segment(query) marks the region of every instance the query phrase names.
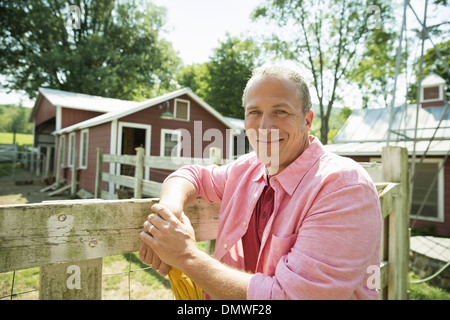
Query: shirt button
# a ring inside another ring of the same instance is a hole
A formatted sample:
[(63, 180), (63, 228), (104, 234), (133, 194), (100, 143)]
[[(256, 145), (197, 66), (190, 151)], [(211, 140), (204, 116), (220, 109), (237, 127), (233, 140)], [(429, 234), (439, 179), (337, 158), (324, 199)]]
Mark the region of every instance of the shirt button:
[(266, 217), (266, 212), (264, 211), (262, 215), (262, 218), (265, 219)]
[(227, 249), (228, 246), (225, 242), (224, 247), (224, 249)]
[(244, 228), (247, 224), (247, 222), (245, 220), (243, 223)]
[(267, 197), (267, 200), (270, 201), (272, 200), (272, 196), (270, 193)]
[(258, 193), (254, 193), (254, 198), (257, 198), (258, 197)]

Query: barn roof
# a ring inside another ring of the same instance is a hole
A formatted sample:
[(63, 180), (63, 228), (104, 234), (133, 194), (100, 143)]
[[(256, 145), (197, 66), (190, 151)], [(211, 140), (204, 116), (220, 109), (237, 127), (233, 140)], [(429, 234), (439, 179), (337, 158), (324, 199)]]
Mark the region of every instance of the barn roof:
[[(138, 104), (138, 102), (109, 98), (65, 91), (46, 88), (39, 88), (39, 94), (47, 99), (52, 105), (56, 106), (82, 110), (86, 110), (105, 113), (118, 111), (120, 110), (132, 108)], [(38, 98), (34, 106), (31, 117), (33, 118), (42, 98)]]
[(208, 112), (210, 113), (229, 128), (235, 129), (235, 126), (231, 124), (228, 120), (199, 97), (189, 88), (184, 88), (138, 103), (128, 108), (115, 110), (107, 113), (87, 120), (59, 130), (54, 131), (53, 134), (61, 134), (91, 127), (115, 120), (140, 111), (150, 107), (156, 106), (168, 100), (170, 100), (180, 96), (186, 94), (194, 100)]
[[(390, 108), (384, 108), (380, 109), (359, 109), (354, 111), (333, 140), (333, 144), (328, 145), (326, 149), (340, 154), (351, 155), (372, 155), (381, 153), (381, 148), (386, 145), (388, 136), (390, 112)], [(427, 154), (446, 154), (450, 147), (450, 110), (447, 109), (448, 102), (445, 102), (443, 106), (437, 107), (420, 108), (417, 122), (416, 151), (419, 153), (425, 152), (428, 148)], [(415, 104), (393, 108), (393, 118), (390, 139), (390, 145), (395, 145), (406, 147), (411, 154), (413, 148), (416, 123), (416, 115), (417, 109)], [(433, 139), (432, 143), (428, 142)]]

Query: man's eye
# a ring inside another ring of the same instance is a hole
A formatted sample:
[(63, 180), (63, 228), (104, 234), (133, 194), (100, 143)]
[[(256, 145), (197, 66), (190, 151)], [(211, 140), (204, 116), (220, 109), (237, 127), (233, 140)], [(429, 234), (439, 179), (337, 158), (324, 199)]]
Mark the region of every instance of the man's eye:
[(276, 110), (275, 113), (278, 114), (285, 114), (288, 113), (284, 110)]

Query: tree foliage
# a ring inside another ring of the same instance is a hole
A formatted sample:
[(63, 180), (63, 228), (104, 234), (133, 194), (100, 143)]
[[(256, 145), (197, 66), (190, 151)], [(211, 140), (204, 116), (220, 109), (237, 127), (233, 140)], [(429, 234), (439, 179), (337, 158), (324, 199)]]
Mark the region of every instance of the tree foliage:
[(253, 69), (260, 64), (259, 59), (260, 50), (258, 46), (251, 38), (243, 39), (227, 34), (224, 41), (219, 41), (219, 46), (213, 50), (213, 53), (208, 62), (201, 64), (197, 64), (184, 67), (181, 71), (178, 81), (181, 85), (190, 87), (198, 95), (223, 115), (236, 118), (244, 119), (244, 111), (242, 107), (242, 95), (246, 84), (251, 75)]
[[(61, 0), (8, 0), (0, 2), (0, 56), (0, 74), (6, 76), (5, 87), (10, 90), (24, 90), (32, 98), (36, 97), (39, 87), (45, 87), (102, 96), (133, 100), (147, 98), (156, 91), (170, 88), (173, 73), (179, 62), (170, 44), (159, 38), (159, 30), (164, 26), (165, 10), (146, 1), (92, 0), (67, 1)], [(75, 12), (68, 12), (71, 4), (77, 5), (81, 11), (80, 29), (73, 28), (69, 22), (75, 24), (77, 16)]]
[(31, 112), (31, 108), (26, 108), (21, 106), (11, 105), (0, 105), (0, 132), (20, 133), (31, 134), (32, 132), (33, 124), (28, 122), (29, 117)]
[[(348, 81), (351, 70), (357, 64), (357, 60), (364, 58), (363, 54), (366, 47), (367, 40), (373, 35), (373, 28), (386, 28), (381, 16), (390, 10), (390, 8), (387, 1), (325, 0), (316, 1), (312, 0), (267, 0), (264, 4), (255, 9), (253, 15), (254, 19), (263, 19), (268, 22), (273, 22), (280, 28), (281, 32), (274, 32), (266, 41), (266, 46), (269, 50), (286, 59), (296, 61), (310, 71), (313, 87), (313, 93), (318, 98), (321, 121), (321, 141), (327, 144), (331, 111), (335, 102), (343, 98), (343, 85)], [(368, 10), (372, 5), (376, 9), (375, 13)], [(381, 21), (377, 21), (377, 13), (380, 14)]]
[[(447, 83), (450, 83), (450, 76), (444, 66), (444, 62), (448, 67), (450, 64), (450, 40), (437, 44), (436, 47), (439, 51), (444, 60), (445, 61), (440, 60), (436, 52), (433, 48), (428, 49), (424, 55), (423, 64), (423, 78), (424, 78), (432, 73), (436, 74), (443, 78)], [(412, 103), (416, 103), (417, 99), (417, 91), (418, 69), (418, 63), (416, 63), (415, 73), (415, 77), (416, 81), (410, 84), (408, 95), (408, 100)], [(447, 89), (445, 93), (447, 101), (450, 99), (450, 86), (447, 86)]]

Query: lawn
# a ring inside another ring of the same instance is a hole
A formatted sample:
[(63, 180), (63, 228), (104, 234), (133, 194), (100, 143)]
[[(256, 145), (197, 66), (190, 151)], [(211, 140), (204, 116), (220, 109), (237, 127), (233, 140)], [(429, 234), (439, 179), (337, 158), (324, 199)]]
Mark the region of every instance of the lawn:
[[(16, 136), (16, 144), (21, 145), (32, 145), (33, 143), (33, 135), (31, 134), (25, 134), (17, 133)], [(13, 142), (13, 133), (10, 133), (0, 132), (0, 144), (12, 144)]]
[[(136, 271), (130, 273), (127, 271), (141, 269), (147, 266), (140, 262), (137, 252), (130, 255), (128, 254), (107, 257), (103, 259), (103, 268), (102, 299), (107, 300), (172, 300), (174, 297), (170, 287), (170, 283), (167, 277), (161, 277), (158, 273), (151, 269)], [(38, 291), (34, 290), (39, 287), (39, 268), (34, 268), (30, 269), (17, 271), (15, 275), (14, 288), (14, 292), (31, 292), (20, 295), (14, 296), (13, 299), (38, 299)], [(450, 300), (450, 292), (429, 285), (425, 283), (410, 285), (410, 300)], [(0, 297), (5, 297), (1, 300), (10, 300), (9, 295), (11, 291), (11, 285), (13, 276), (13, 272), (0, 274)], [(411, 272), (410, 279), (419, 279), (419, 277)]]

